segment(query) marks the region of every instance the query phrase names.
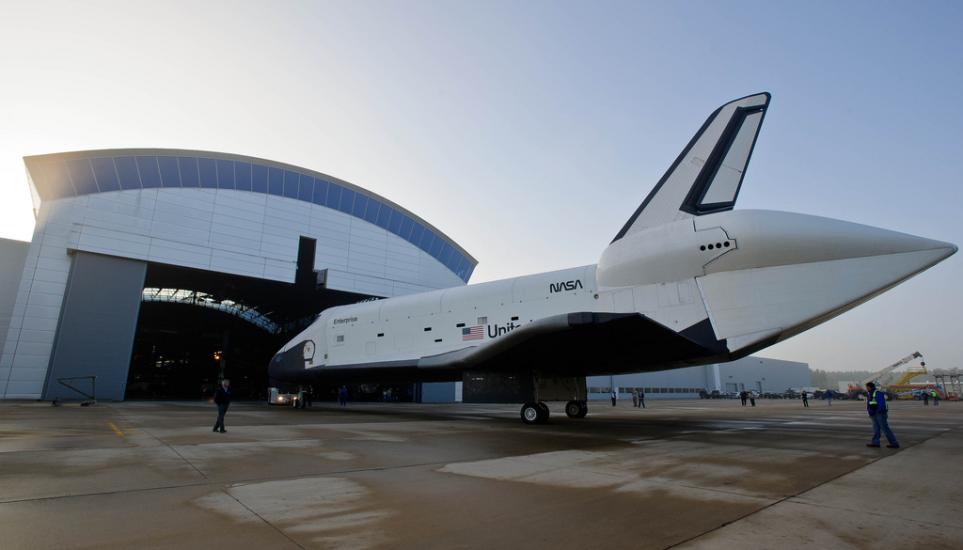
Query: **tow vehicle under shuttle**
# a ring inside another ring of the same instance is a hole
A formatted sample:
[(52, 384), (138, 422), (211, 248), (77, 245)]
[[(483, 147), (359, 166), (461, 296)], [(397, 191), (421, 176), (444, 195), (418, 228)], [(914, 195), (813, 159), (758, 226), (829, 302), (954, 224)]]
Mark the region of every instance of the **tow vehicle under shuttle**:
[(310, 326), (284, 346), (270, 362), (270, 378), (277, 383), (307, 383), (328, 378), (334, 383), (465, 380), (465, 400), (522, 402), (521, 419), (527, 423), (545, 422), (549, 413), (544, 401), (563, 400), (569, 417), (583, 417), (587, 413), (585, 376), (668, 369), (738, 359), (820, 324), (918, 274), (956, 252), (956, 245), (877, 228), (804, 214), (757, 210), (733, 210), (771, 96), (766, 92), (731, 101), (714, 111), (600, 256), (598, 264), (326, 309)]

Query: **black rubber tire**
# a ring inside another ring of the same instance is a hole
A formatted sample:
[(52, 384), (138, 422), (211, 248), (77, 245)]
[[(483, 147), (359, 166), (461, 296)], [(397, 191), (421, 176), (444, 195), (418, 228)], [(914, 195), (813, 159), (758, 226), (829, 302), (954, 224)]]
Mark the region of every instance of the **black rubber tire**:
[(534, 403), (525, 403), (520, 410), (520, 414), (523, 424), (534, 424), (541, 423), (540, 421), (544, 414), (538, 404)]
[(588, 408), (587, 403), (586, 401), (579, 401), (580, 411), (578, 417), (579, 418), (585, 418), (588, 412)]
[(537, 405), (541, 414), (539, 415), (538, 423), (543, 424), (547, 423), (550, 415), (550, 411), (547, 405), (543, 402), (538, 402)]
[(570, 418), (581, 418), (584, 416), (583, 411), (584, 408), (581, 402), (577, 401), (570, 401), (566, 403), (565, 409), (566, 415)]

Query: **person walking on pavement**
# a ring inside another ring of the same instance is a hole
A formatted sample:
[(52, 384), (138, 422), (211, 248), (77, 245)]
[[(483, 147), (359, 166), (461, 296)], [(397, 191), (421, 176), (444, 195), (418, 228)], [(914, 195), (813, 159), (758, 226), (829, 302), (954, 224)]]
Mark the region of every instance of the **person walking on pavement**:
[(215, 392), (214, 401), (218, 410), (218, 414), (216, 422), (213, 428), (214, 432), (226, 433), (224, 422), (224, 417), (230, 405), (231, 395), (229, 387), (230, 383), (228, 379), (224, 379)]
[(751, 407), (755, 407), (756, 406), (755, 397), (755, 392), (751, 391), (748, 394), (749, 402), (750, 400)]
[(613, 389), (611, 393), (611, 398), (612, 406), (615, 407), (617, 403), (618, 395), (617, 389), (613, 388)]
[(633, 408), (637, 408), (639, 403), (639, 399), (638, 390), (633, 388), (632, 392)]
[(826, 396), (827, 404), (828, 406), (832, 406), (833, 394), (832, 390), (827, 390), (826, 393), (825, 398)]
[(739, 395), (742, 407), (747, 405), (747, 395), (745, 391), (740, 391)]
[(639, 388), (639, 406), (642, 408), (646, 408), (645, 403), (645, 395), (643, 390)]
[(929, 404), (929, 392), (925, 390), (924, 390), (922, 394), (923, 402), (924, 402), (924, 406), (928, 406)]
[(894, 434), (888, 424), (888, 407), (884, 393), (877, 390), (874, 382), (866, 383), (867, 395), (867, 411), (873, 423), (873, 437), (871, 443), (867, 443), (867, 446), (876, 448), (880, 447), (880, 439), (881, 433), (885, 436), (888, 442), (887, 448), (899, 448), (900, 446)]
[(804, 407), (808, 408), (809, 406), (808, 398), (808, 394), (805, 390), (802, 393), (802, 400)]
[(932, 399), (933, 397), (934, 406), (939, 406), (940, 399), (940, 395), (939, 394), (936, 390), (932, 390)]
[(339, 405), (343, 407), (346, 406), (347, 402), (348, 394), (347, 387), (343, 385), (339, 389), (338, 393), (338, 397)]

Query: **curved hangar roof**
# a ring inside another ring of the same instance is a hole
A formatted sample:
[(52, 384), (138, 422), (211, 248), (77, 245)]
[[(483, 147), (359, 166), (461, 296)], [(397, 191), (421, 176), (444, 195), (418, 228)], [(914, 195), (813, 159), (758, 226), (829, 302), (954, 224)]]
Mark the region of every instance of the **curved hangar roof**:
[(347, 182), (318, 172), (286, 164), (245, 156), (212, 152), (165, 149), (109, 149), (52, 154), (24, 157), (33, 187), (41, 200), (51, 200), (88, 194), (133, 189), (160, 188), (204, 188), (227, 189), (269, 194), (307, 202), (338, 210), (378, 226), (399, 236), (436, 259), (467, 283), (478, 262), (449, 237), (424, 220), (385, 198)]

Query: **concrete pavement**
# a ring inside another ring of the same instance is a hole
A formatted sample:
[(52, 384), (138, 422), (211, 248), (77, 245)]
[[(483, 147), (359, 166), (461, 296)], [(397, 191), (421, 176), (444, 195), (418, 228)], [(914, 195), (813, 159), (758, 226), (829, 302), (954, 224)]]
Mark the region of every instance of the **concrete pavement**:
[(957, 548), (963, 543), (963, 499), (958, 465), (963, 447), (963, 405), (945, 402), (938, 408), (907, 402), (894, 403), (891, 422), (904, 447), (897, 451), (864, 447), (872, 429), (860, 402), (813, 403), (807, 410), (795, 401), (761, 400), (756, 408), (741, 407), (737, 400), (648, 401), (648, 410), (593, 401), (588, 419), (569, 420), (555, 403), (550, 425), (522, 426), (516, 406), (481, 405), (353, 404), (345, 409), (328, 404), (303, 411), (236, 402), (227, 416), (228, 434), (211, 433), (215, 413), (207, 403), (135, 402), (54, 408), (42, 403), (0, 403), (0, 530), (3, 548), (202, 548), (516, 548), (525, 546), (647, 548), (732, 546), (775, 548), (815, 542), (833, 548), (877, 548), (882, 544), (904, 547)]

